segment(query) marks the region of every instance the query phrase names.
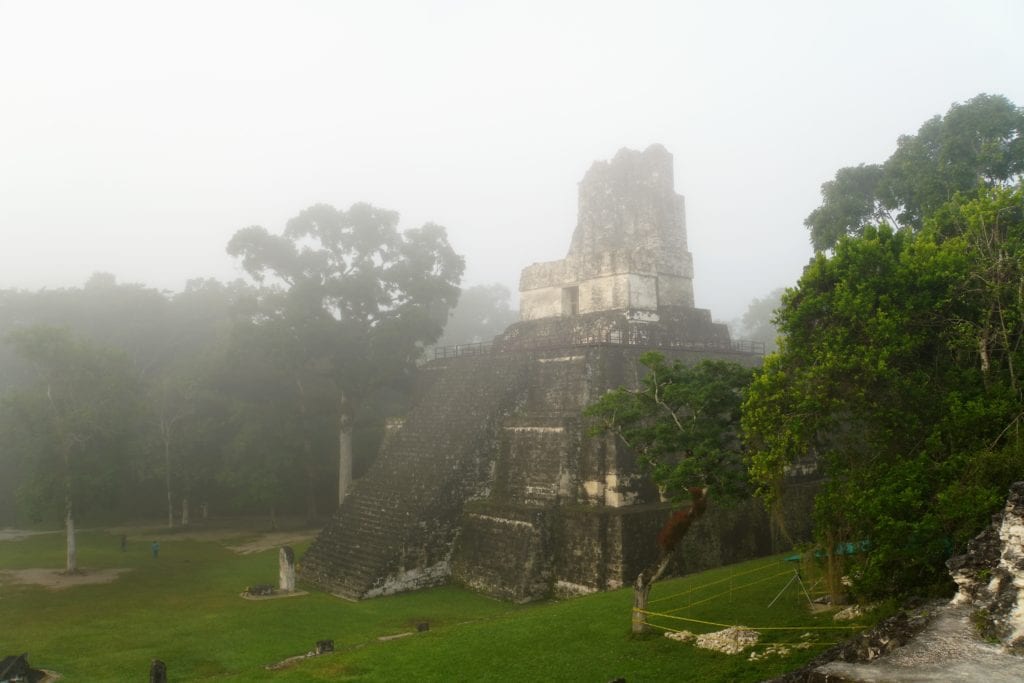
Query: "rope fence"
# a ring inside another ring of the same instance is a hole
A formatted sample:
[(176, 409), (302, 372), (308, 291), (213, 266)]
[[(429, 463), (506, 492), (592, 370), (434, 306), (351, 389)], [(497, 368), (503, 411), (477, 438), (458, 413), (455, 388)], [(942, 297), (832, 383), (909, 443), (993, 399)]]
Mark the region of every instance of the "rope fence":
[[(811, 598), (797, 569), (790, 566), (781, 571), (773, 571), (769, 575), (757, 577), (759, 573), (779, 569), (783, 566), (780, 562), (774, 561), (696, 586), (692, 586), (649, 601), (648, 606), (659, 604), (664, 606), (659, 609), (644, 609), (633, 607), (633, 613), (644, 615), (648, 626), (668, 633), (680, 632), (682, 622), (718, 629), (739, 628), (761, 632), (822, 632), (856, 632), (866, 627), (862, 624), (806, 624), (791, 626), (751, 626), (744, 624), (724, 623), (710, 619), (701, 619), (694, 616), (682, 616), (677, 613), (699, 606), (708, 606), (728, 596), (731, 601), (734, 594), (752, 587), (789, 576), (789, 581), (767, 607), (771, 608), (782, 594), (795, 582), (810, 604)], [(693, 601), (693, 595), (729, 582), (729, 588)], [(671, 601), (688, 598), (687, 604), (673, 608)], [(737, 585), (733, 585), (736, 580), (746, 577), (751, 579)], [(827, 645), (836, 644), (814, 640), (815, 645)], [(671, 620), (669, 624), (655, 622), (651, 619)], [(795, 644), (776, 641), (771, 644)]]

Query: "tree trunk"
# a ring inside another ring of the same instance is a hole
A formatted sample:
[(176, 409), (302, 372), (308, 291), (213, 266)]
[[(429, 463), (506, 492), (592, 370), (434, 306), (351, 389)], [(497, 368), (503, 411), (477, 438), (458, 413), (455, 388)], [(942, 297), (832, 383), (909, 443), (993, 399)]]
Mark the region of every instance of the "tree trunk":
[(270, 510), (270, 515), (271, 527), (274, 532), (278, 529), (276, 515), (276, 510), (274, 505), (271, 505)]
[(646, 614), (651, 586), (650, 583), (642, 584), (643, 574), (641, 573), (637, 578), (634, 584), (633, 611), (632, 616), (632, 633), (639, 634), (647, 632), (649, 628), (647, 623)]
[(316, 478), (313, 465), (314, 458), (307, 418), (306, 396), (304, 386), (300, 378), (295, 378), (300, 398), (299, 405), (302, 424), (303, 455), (307, 481), (306, 517), (309, 522), (317, 517), (316, 494)]
[(71, 499), (69, 494), (66, 498), (66, 513), (65, 517), (66, 537), (66, 568), (65, 573), (70, 574), (77, 573), (77, 554), (75, 530)]
[(307, 520), (311, 522), (316, 519), (318, 514), (316, 502), (316, 484), (317, 478), (313, 467), (308, 463), (306, 468), (307, 488), (306, 512)]
[(634, 601), (632, 613), (632, 634), (642, 634), (649, 630), (646, 613), (651, 587), (664, 573), (672, 559), (672, 555), (694, 521), (706, 511), (708, 488), (691, 487), (689, 491), (691, 498), (691, 503), (688, 509), (674, 513), (669, 519), (658, 534), (658, 543), (662, 551), (658, 562), (649, 566), (640, 573), (634, 583)]
[(65, 504), (66, 555), (66, 566), (65, 573), (70, 574), (77, 573), (77, 554), (75, 530), (73, 512), (71, 461), (71, 448), (70, 441), (65, 441), (63, 448), (64, 474)]
[(353, 455), (352, 448), (352, 421), (349, 404), (346, 396), (342, 392), (339, 409), (339, 469), (338, 504), (341, 505), (345, 498), (352, 480)]
[(352, 437), (351, 432), (342, 427), (339, 431), (339, 482), (338, 489), (339, 493), (338, 504), (341, 505), (347, 494), (352, 478)]
[(648, 632), (647, 616), (646, 612), (652, 585), (661, 577), (671, 560), (671, 553), (663, 552), (661, 557), (657, 563), (648, 567), (638, 575), (634, 583), (634, 595), (632, 617), (632, 633), (639, 634)]
[(188, 527), (190, 523), (189, 510), (189, 498), (187, 494), (182, 500), (181, 517), (181, 527)]
[(170, 456), (169, 437), (165, 434), (164, 438), (165, 464), (165, 475), (166, 493), (168, 508), (168, 528), (174, 528), (174, 514), (172, 493), (171, 486), (171, 467)]

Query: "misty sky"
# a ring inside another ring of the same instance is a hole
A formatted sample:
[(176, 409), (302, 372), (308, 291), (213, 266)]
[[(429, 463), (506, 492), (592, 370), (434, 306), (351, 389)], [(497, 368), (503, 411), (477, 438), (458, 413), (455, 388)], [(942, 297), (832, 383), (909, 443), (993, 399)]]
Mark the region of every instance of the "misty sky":
[(900, 133), (914, 133), (923, 121), (981, 92), (998, 93), (1024, 105), (1024, 3), (1019, 0), (944, 2), (592, 2), (216, 2), (60, 2), (0, 0), (0, 288), (78, 287), (95, 271), (113, 272), (119, 279), (177, 291), (193, 277), (235, 278), (242, 272), (223, 250), (236, 229), (258, 223), (277, 233), (296, 212), (318, 201), (344, 207), (361, 200), (401, 212), (406, 229), (431, 220), (448, 227), (450, 241), (467, 259), (466, 285), (500, 281), (516, 291), (519, 271), (531, 262), (563, 258), (576, 223), (576, 185), (594, 160), (610, 158), (620, 148), (662, 143), (675, 155), (677, 191), (686, 196), (697, 305), (724, 321), (741, 315), (750, 299), (794, 282), (811, 254), (803, 218), (819, 203), (819, 187), (841, 166), (885, 160)]

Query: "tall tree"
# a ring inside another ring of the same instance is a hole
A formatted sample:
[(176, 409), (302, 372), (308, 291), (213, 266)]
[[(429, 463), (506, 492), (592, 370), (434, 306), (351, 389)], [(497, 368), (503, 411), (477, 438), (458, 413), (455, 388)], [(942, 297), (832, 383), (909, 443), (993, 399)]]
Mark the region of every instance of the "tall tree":
[(635, 452), (642, 469), (650, 473), (655, 483), (679, 507), (689, 501), (689, 506), (672, 514), (658, 535), (659, 559), (639, 573), (634, 583), (633, 633), (646, 631), (646, 610), (651, 587), (665, 572), (678, 545), (693, 522), (704, 513), (710, 494), (726, 501), (748, 493), (746, 470), (742, 459), (737, 431), (743, 390), (751, 380), (752, 370), (733, 363), (706, 360), (691, 368), (678, 361), (668, 362), (657, 352), (648, 352), (639, 359), (647, 372), (636, 389), (623, 387), (608, 393), (584, 412), (598, 421), (597, 432), (610, 432)]
[(187, 419), (193, 416), (195, 408), (193, 398), (195, 387), (188, 377), (176, 375), (166, 370), (150, 387), (150, 401), (153, 411), (153, 421), (156, 427), (163, 458), (167, 504), (168, 528), (174, 528), (174, 505), (172, 485), (172, 453), (176, 453), (178, 449), (179, 435)]
[(397, 213), (358, 203), (346, 211), (319, 203), (290, 220), (282, 234), (274, 236), (259, 225), (239, 230), (228, 243), (228, 253), (240, 259), (244, 268), (262, 287), (259, 321), (279, 325), (306, 371), (318, 372), (331, 381), (338, 438), (339, 471), (338, 486), (339, 503), (346, 494), (352, 474), (352, 427), (361, 404), (378, 386), (410, 369), (424, 346), (439, 339), (445, 319), (457, 300), (464, 261), (449, 245), (444, 228), (433, 224), (399, 233)]
[(869, 597), (942, 588), (949, 582), (941, 562), (976, 533), (1024, 466), (1024, 448), (1017, 431), (1024, 409), (1019, 372), (1024, 360), (1024, 294), (1019, 287), (1024, 271), (1024, 195), (1019, 187), (983, 189), (974, 197), (958, 197), (925, 219), (920, 233), (869, 227), (860, 235), (841, 238), (831, 258), (819, 253), (794, 289), (787, 291), (778, 319), (783, 336), (779, 353), (768, 357), (744, 404), (743, 427), (751, 453), (752, 476), (764, 495), (772, 499), (789, 464), (814, 453), (828, 479), (815, 507), (816, 535), (829, 554), (838, 542), (858, 542), (865, 553), (847, 560), (856, 592)]
[[(219, 388), (230, 401), (229, 408), (235, 430), (228, 452), (232, 471), (226, 479), (240, 488), (243, 500), (279, 507), (286, 499), (278, 500), (262, 489), (261, 477), (277, 482), (280, 490), (305, 499), (307, 520), (315, 520), (318, 515), (317, 500), (328, 471), (333, 471), (331, 452), (323, 435), (337, 428), (334, 386), (325, 362), (309, 356), (291, 321), (280, 316), (239, 323), (232, 332), (228, 356), (216, 375)], [(290, 486), (296, 477), (281, 478), (280, 473), (284, 467), (301, 476), (305, 487), (294, 488)], [(260, 448), (245, 450), (239, 444), (258, 443)], [(265, 451), (266, 444), (276, 445)]]
[(225, 398), (214, 383), (218, 368), (224, 365), (233, 326), (246, 301), (256, 296), (251, 288), (239, 281), (227, 285), (211, 279), (189, 281), (184, 290), (171, 298), (161, 322), (166, 347), (150, 369), (147, 379), (150, 419), (155, 428), (161, 465), (155, 470), (162, 470), (167, 501), (168, 525), (174, 526), (175, 497), (180, 506), (182, 526), (189, 524), (193, 488), (210, 484), (217, 472), (216, 457), (227, 437), (224, 433)]
[(35, 382), (10, 394), (4, 399), (0, 416), (0, 435), (6, 447), (29, 463), (32, 477), (22, 485), (21, 494), (38, 507), (62, 499), (67, 542), (66, 572), (77, 572), (75, 521), (78, 508), (110, 491), (124, 468), (130, 445), (138, 435), (139, 383), (124, 354), (98, 347), (75, 337), (66, 329), (35, 326), (12, 332), (7, 339), (20, 355), (32, 364), (36, 372)]
[(843, 235), (858, 235), (866, 226), (882, 221), (899, 228), (920, 230), (926, 217), (934, 213), (958, 192), (972, 193), (980, 187), (995, 187), (1014, 183), (1024, 172), (1024, 110), (1002, 96), (981, 94), (963, 103), (954, 104), (944, 116), (936, 116), (924, 123), (915, 135), (904, 135), (899, 138), (895, 152), (882, 165), (862, 165), (840, 169), (833, 180), (822, 184), (822, 204), (805, 219), (814, 248), (822, 251), (832, 249)]

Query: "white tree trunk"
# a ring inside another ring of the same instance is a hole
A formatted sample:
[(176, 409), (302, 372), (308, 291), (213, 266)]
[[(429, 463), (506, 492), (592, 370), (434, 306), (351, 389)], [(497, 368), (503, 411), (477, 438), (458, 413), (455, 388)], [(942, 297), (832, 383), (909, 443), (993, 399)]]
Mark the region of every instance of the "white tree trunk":
[(189, 508), (189, 498), (185, 496), (182, 500), (181, 515), (181, 527), (188, 527), (190, 523)]
[(637, 634), (642, 634), (649, 630), (646, 613), (651, 585), (640, 586), (639, 581), (634, 586), (634, 594), (632, 620), (632, 633)]
[(341, 505), (347, 495), (352, 479), (353, 458), (352, 443), (352, 425), (353, 421), (351, 417), (347, 398), (342, 392), (339, 408), (339, 467), (338, 504)]
[(352, 479), (352, 462), (353, 458), (352, 449), (352, 436), (350, 430), (341, 429), (339, 432), (339, 465), (338, 504), (340, 505), (344, 500), (348, 492)]
[(632, 615), (632, 633), (637, 634), (646, 633), (649, 629), (647, 622), (647, 610), (650, 592), (653, 585), (664, 573), (671, 559), (671, 555), (664, 552), (657, 564), (649, 567), (639, 574), (634, 583), (634, 597)]
[(632, 633), (637, 634), (646, 633), (649, 629), (646, 613), (651, 589), (654, 583), (662, 577), (671, 561), (672, 554), (694, 521), (704, 513), (706, 509), (708, 488), (689, 488), (692, 498), (689, 510), (674, 514), (665, 525), (659, 535), (659, 544), (661, 544), (661, 534), (666, 534), (670, 540), (663, 544), (659, 561), (643, 570), (637, 577), (634, 583), (634, 601), (632, 613)]
[(65, 518), (66, 536), (66, 568), (65, 573), (71, 574), (77, 572), (77, 553), (74, 520), (71, 501), (69, 497), (66, 501), (66, 514)]
[(171, 468), (169, 442), (169, 438), (165, 436), (164, 440), (165, 460), (165, 474), (166, 492), (168, 508), (168, 528), (174, 528), (174, 514), (172, 493), (171, 486)]

